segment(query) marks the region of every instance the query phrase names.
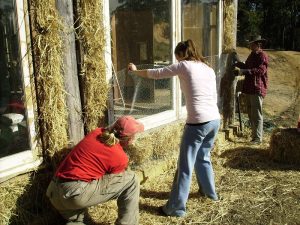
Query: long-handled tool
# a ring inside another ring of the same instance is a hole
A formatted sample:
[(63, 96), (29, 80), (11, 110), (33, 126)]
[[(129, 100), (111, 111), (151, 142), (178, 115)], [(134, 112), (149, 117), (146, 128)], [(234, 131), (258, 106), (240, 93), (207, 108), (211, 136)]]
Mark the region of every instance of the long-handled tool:
[(239, 120), (240, 128), (241, 133), (242, 131), (242, 122), (241, 118), (240, 103), (240, 96), (241, 92), (237, 92), (236, 100), (237, 102), (237, 107)]

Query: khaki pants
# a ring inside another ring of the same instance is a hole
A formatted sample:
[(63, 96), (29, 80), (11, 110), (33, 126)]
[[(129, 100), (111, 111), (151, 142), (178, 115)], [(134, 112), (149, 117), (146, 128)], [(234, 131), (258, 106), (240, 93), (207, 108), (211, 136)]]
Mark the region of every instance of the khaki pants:
[(249, 120), (251, 125), (252, 135), (252, 139), (262, 141), (263, 131), (263, 118), (262, 109), (263, 97), (260, 95), (252, 95), (246, 94), (247, 109)]
[(46, 194), (54, 207), (58, 210), (63, 217), (69, 221), (83, 222), (84, 214), (87, 207), (103, 203), (113, 199), (117, 199), (118, 211), (118, 217), (115, 224), (122, 225), (137, 225), (139, 218), (139, 205), (138, 207), (140, 190), (138, 180), (133, 172), (129, 171), (118, 174), (109, 174), (102, 177), (101, 179), (90, 182), (77, 181), (63, 182), (52, 180), (48, 187)]

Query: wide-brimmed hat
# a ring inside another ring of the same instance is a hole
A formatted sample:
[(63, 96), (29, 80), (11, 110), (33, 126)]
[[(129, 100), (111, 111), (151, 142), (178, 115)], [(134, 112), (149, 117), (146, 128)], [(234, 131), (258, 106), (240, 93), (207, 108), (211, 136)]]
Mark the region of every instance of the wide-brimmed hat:
[(131, 116), (123, 116), (119, 118), (118, 118), (116, 122), (113, 125), (113, 129), (115, 129), (120, 137), (130, 137), (136, 134), (136, 133), (144, 131), (144, 125)]
[(249, 44), (254, 43), (262, 43), (262, 44), (266, 43), (267, 40), (261, 37), (261, 35), (255, 35), (257, 36), (253, 36), (249, 42)]

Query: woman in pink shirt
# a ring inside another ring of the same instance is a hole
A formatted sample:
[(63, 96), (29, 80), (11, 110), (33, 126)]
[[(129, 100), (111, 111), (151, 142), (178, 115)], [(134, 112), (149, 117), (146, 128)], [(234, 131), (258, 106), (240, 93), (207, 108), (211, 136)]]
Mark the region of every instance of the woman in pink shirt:
[(177, 169), (175, 176), (171, 193), (169, 199), (165, 205), (160, 208), (162, 213), (169, 216), (185, 216), (186, 212), (186, 203), (188, 198), (192, 175), (194, 168), (199, 188), (204, 195), (213, 200), (219, 200), (215, 190), (214, 174), (212, 164), (210, 159), (212, 147), (220, 125), (220, 116), (217, 105), (217, 100), (216, 77), (212, 68), (207, 65), (197, 52), (194, 44), (192, 40), (188, 40), (178, 43), (175, 49), (175, 55), (178, 62), (164, 68), (143, 70), (137, 70), (136, 66), (132, 63), (128, 64), (128, 69), (134, 74), (145, 78), (156, 79), (162, 79), (177, 76), (179, 77), (181, 89), (185, 97), (186, 101), (187, 116), (186, 123), (181, 143)]

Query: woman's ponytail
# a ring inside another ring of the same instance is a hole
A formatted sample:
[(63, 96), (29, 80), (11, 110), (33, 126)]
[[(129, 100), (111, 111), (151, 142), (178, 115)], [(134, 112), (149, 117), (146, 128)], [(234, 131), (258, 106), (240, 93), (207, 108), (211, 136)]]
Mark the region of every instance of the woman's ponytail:
[(103, 143), (110, 147), (118, 143), (119, 141), (119, 140), (115, 135), (115, 133), (113, 129), (111, 132), (107, 129), (99, 136), (99, 140)]
[(198, 52), (194, 43), (191, 39), (187, 39), (189, 40), (183, 41), (178, 43), (175, 49), (175, 54), (182, 58), (182, 59), (192, 61), (190, 60), (200, 61), (204, 63), (206, 63), (204, 59)]

